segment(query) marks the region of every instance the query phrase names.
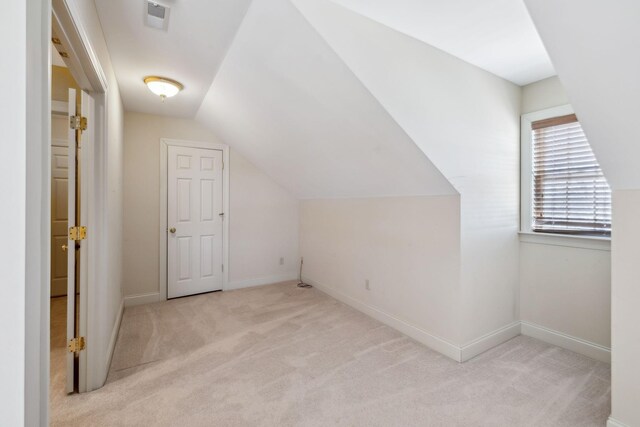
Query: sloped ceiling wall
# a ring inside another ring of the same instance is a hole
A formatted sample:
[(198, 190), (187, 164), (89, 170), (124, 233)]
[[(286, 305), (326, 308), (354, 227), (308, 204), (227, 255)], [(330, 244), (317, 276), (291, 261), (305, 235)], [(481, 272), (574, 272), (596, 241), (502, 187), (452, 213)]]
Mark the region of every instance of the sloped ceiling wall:
[(614, 189), (640, 189), (640, 169), (637, 165), (640, 158), (640, 129), (637, 124), (640, 113), (640, 3), (636, 0), (617, 0), (609, 3), (596, 0), (525, 0), (530, 12), (573, 106), (582, 124), (610, 185)]
[(291, 0), (364, 85), (452, 184), (461, 195), (462, 299), (462, 343), (514, 322), (518, 280), (519, 151), (519, 120), (521, 91), (518, 86), (433, 47), (327, 0)]
[[(478, 179), (503, 174), (502, 168), (508, 167), (517, 174), (512, 159), (518, 150), (516, 134), (519, 130), (520, 91), (519, 87), (428, 45), (326, 0), (292, 0), (312, 25), (393, 118), (460, 192), (478, 182)], [(494, 156), (495, 167), (484, 161)]]
[(307, 21), (289, 0), (254, 0), (218, 73), (196, 117), (292, 193), (301, 199), (322, 198), (457, 194), (455, 189)]
[(333, 2), (364, 16), (435, 47), (472, 64), (519, 85), (525, 85), (555, 75), (553, 67), (522, 0), (330, 0)]

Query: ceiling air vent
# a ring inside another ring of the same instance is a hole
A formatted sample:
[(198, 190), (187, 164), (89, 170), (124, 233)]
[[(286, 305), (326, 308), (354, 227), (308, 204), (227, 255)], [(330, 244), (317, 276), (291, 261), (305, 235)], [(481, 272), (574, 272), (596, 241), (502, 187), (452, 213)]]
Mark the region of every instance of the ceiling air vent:
[(170, 9), (154, 1), (145, 0), (145, 24), (149, 27), (157, 29), (166, 31), (168, 27), (168, 21)]

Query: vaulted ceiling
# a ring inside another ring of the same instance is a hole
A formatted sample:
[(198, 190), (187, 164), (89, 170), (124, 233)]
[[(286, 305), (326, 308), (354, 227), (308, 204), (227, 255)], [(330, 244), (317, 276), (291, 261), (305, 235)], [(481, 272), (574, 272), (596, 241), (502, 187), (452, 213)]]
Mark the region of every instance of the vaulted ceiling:
[[(460, 193), (471, 185), (478, 185), (480, 177), (488, 178), (487, 161), (482, 162), (489, 146), (509, 157), (517, 147), (510, 138), (518, 126), (517, 119), (521, 92), (515, 85), (488, 72), (484, 72), (445, 52), (338, 5), (332, 1), (320, 0), (292, 0), (309, 22), (396, 122), (447, 178)], [(491, 129), (491, 133), (481, 131)]]
[[(147, 0), (95, 0), (126, 110), (193, 118), (210, 87), (252, 0), (159, 0), (154, 2), (169, 8), (167, 30), (159, 30), (145, 25)], [(522, 0), (337, 0), (333, 2), (381, 24), (439, 49), (518, 85), (523, 85), (554, 75), (554, 70)], [(184, 84), (185, 89), (180, 96), (162, 103), (148, 91), (142, 82), (143, 77), (150, 74), (161, 75), (175, 79)], [(253, 0), (257, 4), (271, 0)]]
[[(196, 118), (299, 198), (350, 197), (457, 194), (466, 182), (481, 185), (475, 172), (479, 147), (494, 146), (511, 156), (519, 106), (517, 85), (553, 75), (553, 69), (521, 0), (487, 0), (481, 8), (472, 0), (430, 1), (396, 0), (165, 0), (157, 3), (171, 8), (166, 32), (145, 26), (145, 0), (95, 0), (126, 110)], [(153, 73), (182, 81), (186, 90), (163, 103), (142, 84), (143, 76)], [(478, 143), (465, 151), (464, 158), (453, 154), (474, 139)], [(474, 123), (496, 130), (474, 135)]]
[(551, 62), (522, 0), (337, 0), (332, 1), (384, 25), (444, 51), (469, 63), (519, 85), (525, 85), (555, 75)]
[(430, 194), (455, 194), (447, 181), (306, 20), (289, 0), (254, 1), (225, 60), (198, 113), (198, 120), (211, 126), (222, 137), (299, 197), (306, 198)]

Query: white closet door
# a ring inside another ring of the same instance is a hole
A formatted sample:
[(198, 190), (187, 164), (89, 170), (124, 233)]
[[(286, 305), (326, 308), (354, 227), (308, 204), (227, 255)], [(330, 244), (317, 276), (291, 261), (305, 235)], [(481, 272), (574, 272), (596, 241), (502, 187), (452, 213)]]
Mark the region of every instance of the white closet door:
[(168, 254), (167, 258), (168, 298), (172, 298), (219, 290), (222, 289), (223, 278), (222, 235), (224, 215), (223, 208), (223, 151), (188, 147), (168, 146), (167, 216), (168, 222)]

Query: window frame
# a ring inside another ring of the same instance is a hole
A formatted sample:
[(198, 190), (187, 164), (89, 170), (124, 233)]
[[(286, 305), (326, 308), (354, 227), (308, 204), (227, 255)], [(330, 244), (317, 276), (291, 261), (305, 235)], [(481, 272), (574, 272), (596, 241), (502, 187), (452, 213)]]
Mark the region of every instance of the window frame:
[[(532, 230), (532, 207), (533, 187), (532, 166), (533, 160), (532, 143), (532, 122), (568, 115), (575, 114), (571, 105), (567, 104), (521, 115), (521, 148), (520, 155), (521, 159), (520, 192), (520, 234), (526, 236), (520, 240), (531, 242), (538, 241), (542, 243), (549, 241), (557, 242), (562, 241), (568, 245), (581, 247), (585, 245), (589, 246), (591, 242), (609, 242), (611, 238), (606, 236), (596, 236), (538, 232)], [(597, 243), (598, 247), (602, 247), (602, 243)], [(540, 236), (539, 238), (532, 236)]]

